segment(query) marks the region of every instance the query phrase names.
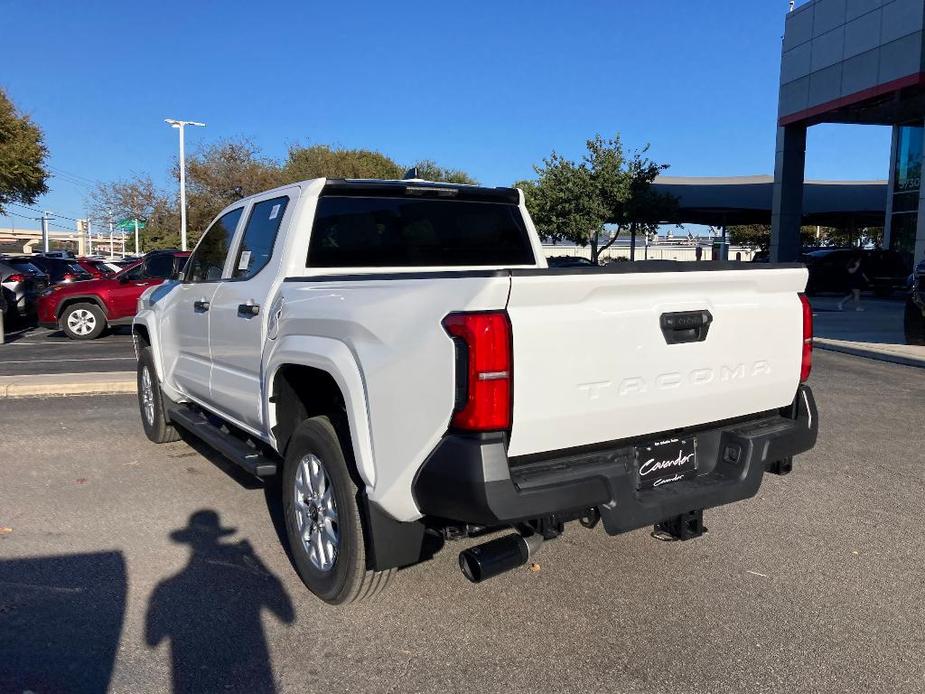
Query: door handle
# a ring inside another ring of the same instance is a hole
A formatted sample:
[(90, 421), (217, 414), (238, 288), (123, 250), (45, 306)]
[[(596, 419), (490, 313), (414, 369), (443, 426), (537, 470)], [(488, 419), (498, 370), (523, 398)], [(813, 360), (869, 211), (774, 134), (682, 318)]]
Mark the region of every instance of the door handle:
[(238, 306), (238, 317), (251, 318), (259, 314), (260, 306), (251, 300)]
[(660, 326), (667, 344), (675, 344), (695, 342), (703, 342), (706, 338), (714, 316), (707, 310), (693, 311), (665, 313), (660, 316)]
[(205, 312), (209, 310), (210, 306), (210, 302), (205, 299), (201, 299), (194, 302), (194, 310), (197, 312)]

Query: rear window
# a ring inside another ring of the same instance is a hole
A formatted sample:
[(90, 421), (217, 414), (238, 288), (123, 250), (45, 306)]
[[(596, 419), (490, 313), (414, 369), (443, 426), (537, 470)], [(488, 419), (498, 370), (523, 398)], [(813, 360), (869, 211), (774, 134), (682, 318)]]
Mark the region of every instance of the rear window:
[(11, 265), (15, 268), (22, 272), (27, 272), (33, 274), (40, 275), (45, 273), (33, 264), (29, 262), (12, 262)]
[(312, 267), (395, 267), (529, 265), (535, 262), (526, 229), (518, 207), (511, 203), (462, 200), (442, 200), (383, 197), (326, 196), (319, 199), (306, 263)]

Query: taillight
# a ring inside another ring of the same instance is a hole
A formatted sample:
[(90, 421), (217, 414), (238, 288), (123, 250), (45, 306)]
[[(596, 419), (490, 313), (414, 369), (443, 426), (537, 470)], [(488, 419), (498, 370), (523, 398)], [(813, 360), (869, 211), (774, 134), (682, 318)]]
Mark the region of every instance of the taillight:
[(15, 273), (8, 276), (5, 281), (10, 282), (23, 282), (27, 280), (26, 276), (22, 274)]
[(799, 295), (802, 306), (802, 353), (800, 379), (801, 382), (805, 382), (809, 378), (812, 367), (813, 335), (813, 318), (812, 309), (809, 300), (806, 295), (801, 293)]
[(76, 279), (76, 275), (75, 275), (71, 273), (64, 273), (62, 277), (62, 281), (71, 281)]
[(507, 313), (503, 311), (492, 312), (456, 313), (448, 315), (443, 322), (444, 328), (456, 344), (457, 371), (456, 402), (450, 425), (455, 429), (484, 432), (510, 429), (512, 413), (512, 347), (511, 326)]

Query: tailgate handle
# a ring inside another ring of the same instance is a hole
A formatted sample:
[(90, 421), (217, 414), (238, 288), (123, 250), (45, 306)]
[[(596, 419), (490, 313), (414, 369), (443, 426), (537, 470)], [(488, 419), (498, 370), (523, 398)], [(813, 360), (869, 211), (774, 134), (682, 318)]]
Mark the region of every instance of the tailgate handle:
[(711, 323), (713, 319), (712, 315), (707, 309), (698, 311), (691, 311), (663, 313), (660, 318), (660, 325), (667, 344), (675, 344), (695, 342), (701, 342), (705, 340)]

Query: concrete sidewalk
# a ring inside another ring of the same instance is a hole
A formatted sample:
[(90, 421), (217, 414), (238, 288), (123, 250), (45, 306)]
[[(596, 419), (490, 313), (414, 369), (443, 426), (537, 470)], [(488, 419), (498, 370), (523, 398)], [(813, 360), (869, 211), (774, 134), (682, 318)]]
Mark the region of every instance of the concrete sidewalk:
[(814, 315), (814, 347), (878, 360), (925, 368), (925, 347), (905, 344), (903, 324), (904, 301), (897, 299), (881, 299), (862, 297), (861, 306), (864, 310), (860, 312), (855, 310), (853, 303), (847, 304), (844, 311), (838, 311), (837, 307), (840, 297), (810, 297)]
[(13, 376), (0, 376), (0, 398), (10, 398), (40, 396), (58, 396), (127, 393), (135, 393), (137, 389), (136, 372), (131, 371), (109, 372), (36, 374)]

